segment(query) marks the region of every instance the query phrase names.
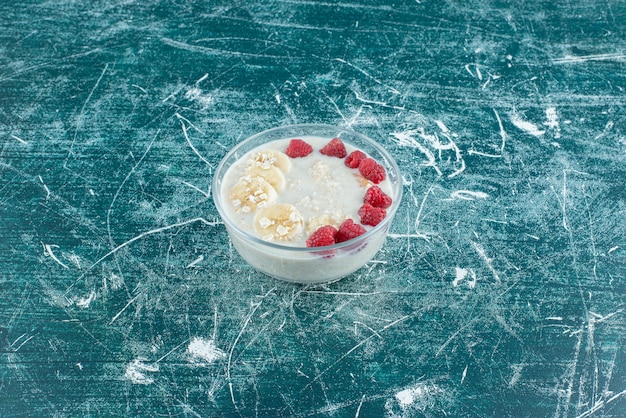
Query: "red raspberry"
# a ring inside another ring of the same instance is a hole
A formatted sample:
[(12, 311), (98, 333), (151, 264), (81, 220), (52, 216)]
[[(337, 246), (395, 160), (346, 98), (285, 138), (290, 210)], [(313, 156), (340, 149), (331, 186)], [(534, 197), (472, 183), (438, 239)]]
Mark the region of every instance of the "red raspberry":
[(346, 157), (347, 153), (344, 143), (338, 138), (334, 138), (320, 150), (320, 154), (321, 153), (328, 156), (332, 156), (340, 158)]
[(382, 208), (376, 208), (370, 204), (366, 203), (359, 209), (358, 214), (359, 214), (361, 223), (365, 225), (375, 226), (379, 224), (386, 216), (386, 210)]
[(392, 199), (380, 189), (380, 187), (373, 185), (366, 191), (364, 199), (364, 203), (367, 203), (375, 207), (385, 209), (392, 205)]
[(377, 163), (374, 159), (370, 158), (364, 158), (360, 163), (358, 167), (361, 174), (368, 180), (376, 184), (378, 184), (386, 178), (386, 173), (384, 167)]
[(350, 168), (358, 168), (361, 161), (366, 158), (366, 154), (359, 150), (356, 150), (352, 152), (346, 157), (345, 164), (346, 166)]
[(290, 158), (304, 157), (310, 154), (313, 150), (312, 146), (307, 143), (301, 139), (292, 139), (289, 144), (285, 152)]
[(335, 237), (337, 233), (337, 229), (331, 225), (326, 225), (318, 228), (306, 241), (306, 247), (318, 247), (331, 245), (335, 244)]
[(350, 240), (359, 236), (366, 232), (366, 229), (362, 225), (355, 223), (352, 219), (348, 218), (340, 225), (337, 233), (334, 240), (338, 243)]

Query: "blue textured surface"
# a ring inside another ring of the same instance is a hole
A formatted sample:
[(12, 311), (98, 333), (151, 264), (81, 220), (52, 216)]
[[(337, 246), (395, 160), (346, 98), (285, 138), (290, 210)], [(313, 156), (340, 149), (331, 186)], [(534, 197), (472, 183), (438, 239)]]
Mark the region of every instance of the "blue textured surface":
[[(273, 1), (262, 4), (167, 1), (54, 1), (0, 6), (0, 416), (150, 415), (155, 416), (492, 416), (619, 417), (626, 411), (626, 133), (626, 4), (620, 1), (520, 2), (474, 0), (462, 2), (417, 1), (340, 3)], [(386, 245), (372, 263), (332, 286), (303, 287), (274, 280), (250, 270), (230, 245), (209, 194), (213, 169), (229, 148), (249, 135), (280, 124), (319, 122), (348, 126), (383, 143), (402, 166), (405, 196)]]

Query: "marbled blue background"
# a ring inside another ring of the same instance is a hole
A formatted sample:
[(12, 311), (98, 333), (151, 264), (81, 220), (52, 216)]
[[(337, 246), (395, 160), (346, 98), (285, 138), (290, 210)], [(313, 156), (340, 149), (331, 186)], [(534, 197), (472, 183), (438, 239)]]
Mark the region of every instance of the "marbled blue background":
[[(622, 1), (443, 1), (353, 2), (282, 1), (254, 2), (31, 0), (0, 5), (0, 416), (371, 416), (390, 417), (489, 416), (620, 417), (626, 409), (626, 133), (626, 4)], [(281, 124), (319, 122), (352, 127), (384, 144), (402, 167), (405, 195), (388, 240), (376, 259), (352, 276), (331, 285), (306, 287), (276, 281), (251, 270), (231, 247), (208, 190), (214, 168), (229, 148), (251, 134)]]

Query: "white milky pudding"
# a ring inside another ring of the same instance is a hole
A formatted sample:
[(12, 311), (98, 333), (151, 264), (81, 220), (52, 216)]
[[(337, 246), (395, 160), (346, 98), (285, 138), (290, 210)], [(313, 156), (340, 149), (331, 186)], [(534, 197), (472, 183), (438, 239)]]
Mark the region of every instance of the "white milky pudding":
[(402, 195), (402, 182), (398, 167), (388, 153), (373, 140), (349, 130), (327, 125), (308, 124), (279, 127), (255, 135), (239, 143), (224, 158), (216, 170), (212, 184), (213, 198), (234, 247), (249, 264), (261, 271), (279, 279), (301, 283), (318, 283), (336, 280), (356, 271), (374, 257), (383, 244)]
[[(363, 206), (367, 190), (375, 184), (387, 197), (392, 194), (390, 181), (387, 176), (376, 184), (362, 175), (358, 167), (351, 168), (346, 165), (346, 157), (354, 152), (356, 148), (341, 141), (345, 149), (344, 157), (324, 154), (320, 151), (330, 142), (329, 138), (302, 136), (297, 139), (310, 146), (311, 151), (307, 155), (291, 157), (287, 154), (292, 138), (277, 140), (262, 145), (243, 155), (225, 174), (221, 192), (227, 214), (239, 228), (265, 241), (278, 243), (286, 246), (305, 247), (309, 238), (321, 227), (329, 225), (338, 230), (346, 219), (350, 219), (355, 223), (360, 223), (359, 209)], [(364, 232), (371, 229), (372, 225), (362, 224)]]

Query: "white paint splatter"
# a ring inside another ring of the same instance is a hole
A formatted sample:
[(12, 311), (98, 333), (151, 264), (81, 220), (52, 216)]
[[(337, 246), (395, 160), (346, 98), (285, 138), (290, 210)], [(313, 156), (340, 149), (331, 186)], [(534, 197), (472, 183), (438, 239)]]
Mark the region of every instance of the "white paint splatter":
[(474, 289), (476, 285), (477, 281), (477, 276), (475, 271), (473, 270), (468, 271), (470, 272), (471, 279), (472, 280), (468, 281), (468, 286), (470, 289)]
[(124, 281), (123, 277), (118, 275), (112, 272), (108, 278), (108, 282), (110, 285), (112, 290), (114, 291), (119, 289), (123, 286), (124, 282)]
[(203, 94), (203, 92), (200, 88), (196, 87), (192, 87), (185, 92), (185, 98), (189, 100), (198, 102), (203, 108), (207, 107), (214, 102), (213, 97), (207, 94)]
[[(400, 391), (395, 394), (395, 400), (403, 412), (402, 416), (413, 415), (411, 414), (417, 411), (424, 411), (433, 407), (441, 396), (445, 395), (444, 391), (436, 385), (429, 385), (425, 383), (418, 383), (413, 386), (407, 388)], [(388, 401), (386, 407), (387, 411), (391, 412), (391, 406)]]
[(194, 337), (188, 347), (187, 351), (195, 361), (199, 360), (207, 364), (210, 364), (218, 360), (226, 357), (226, 353), (215, 345), (215, 341), (212, 339), (205, 339), (198, 337)]
[(477, 281), (477, 277), (476, 272), (472, 269), (468, 269), (459, 267), (455, 267), (455, 278), (452, 283), (453, 287), (458, 287), (461, 282), (469, 275), (471, 279), (466, 283), (470, 289), (474, 289), (476, 285)]
[(88, 308), (92, 302), (97, 297), (96, 292), (92, 290), (90, 294), (87, 297), (83, 298), (78, 298), (75, 303), (79, 308), (84, 309)]
[(191, 88), (185, 92), (185, 98), (191, 100), (193, 100), (197, 98), (202, 95), (202, 90), (196, 87), (192, 87), (194, 88)]
[(554, 130), (554, 134), (555, 138), (560, 138), (561, 134), (560, 126), (557, 112), (555, 107), (550, 107), (546, 109), (546, 118), (548, 120), (544, 123), (549, 129)]
[(541, 136), (545, 134), (545, 130), (540, 130), (537, 125), (531, 122), (523, 120), (520, 116), (516, 114), (512, 114), (510, 117), (511, 122), (518, 128), (534, 136)]
[(468, 270), (464, 268), (458, 267), (455, 268), (456, 273), (456, 277), (452, 284), (456, 288), (462, 280), (467, 276)]
[(396, 398), (401, 405), (409, 405), (414, 403), (416, 399), (423, 395), (425, 389), (421, 387), (412, 388), (406, 389), (401, 391), (396, 394)]
[(75, 254), (72, 253), (68, 255), (67, 256), (66, 258), (72, 262), (76, 267), (76, 268), (80, 270), (81, 268), (80, 258)]
[(146, 360), (142, 358), (137, 358), (127, 365), (125, 372), (124, 377), (132, 383), (137, 384), (148, 385), (154, 383), (154, 379), (146, 373), (155, 373), (159, 371), (159, 367), (157, 363), (149, 364), (144, 363)]
[(559, 127), (558, 116), (556, 110), (556, 108), (552, 107), (546, 109), (546, 114), (547, 122), (544, 123), (550, 128), (557, 128)]

